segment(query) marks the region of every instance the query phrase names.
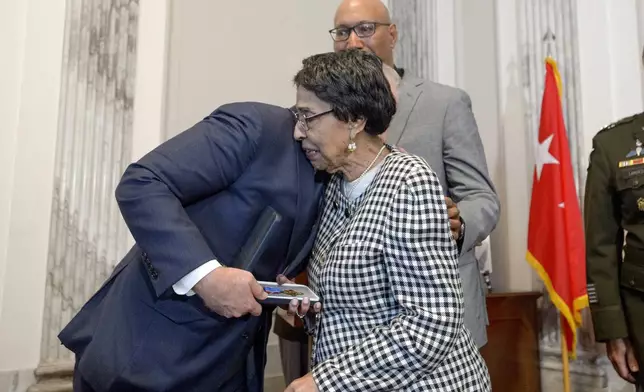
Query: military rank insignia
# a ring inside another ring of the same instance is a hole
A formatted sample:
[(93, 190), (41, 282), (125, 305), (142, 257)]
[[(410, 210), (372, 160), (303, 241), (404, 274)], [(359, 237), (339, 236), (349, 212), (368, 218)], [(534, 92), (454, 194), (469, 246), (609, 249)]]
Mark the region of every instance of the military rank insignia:
[(641, 197), (637, 199), (637, 206), (639, 211), (644, 211), (644, 198), (642, 197)]

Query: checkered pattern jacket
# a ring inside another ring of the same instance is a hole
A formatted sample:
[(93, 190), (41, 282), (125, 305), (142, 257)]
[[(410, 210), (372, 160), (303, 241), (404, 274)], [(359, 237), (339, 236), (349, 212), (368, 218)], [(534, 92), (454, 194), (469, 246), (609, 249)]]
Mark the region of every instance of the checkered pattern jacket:
[(464, 325), (462, 289), (458, 271), (458, 255), (449, 227), (443, 192), (438, 179), (423, 159), (394, 150), (386, 158), (369, 187), (353, 204), (342, 193), (342, 175), (333, 176), (325, 192), (319, 230), (308, 271), (311, 287), (322, 297), (323, 309), (316, 324), (313, 357), (313, 376), (320, 391), (491, 391), (487, 368)]

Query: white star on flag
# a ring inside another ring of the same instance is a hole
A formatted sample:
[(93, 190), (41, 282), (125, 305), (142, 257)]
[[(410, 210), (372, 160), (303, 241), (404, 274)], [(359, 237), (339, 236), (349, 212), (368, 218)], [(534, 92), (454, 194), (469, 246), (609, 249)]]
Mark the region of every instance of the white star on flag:
[(542, 143), (538, 143), (535, 160), (535, 164), (537, 172), (537, 180), (540, 180), (540, 178), (544, 165), (549, 164), (559, 164), (558, 160), (548, 152), (554, 135), (554, 133), (547, 137)]

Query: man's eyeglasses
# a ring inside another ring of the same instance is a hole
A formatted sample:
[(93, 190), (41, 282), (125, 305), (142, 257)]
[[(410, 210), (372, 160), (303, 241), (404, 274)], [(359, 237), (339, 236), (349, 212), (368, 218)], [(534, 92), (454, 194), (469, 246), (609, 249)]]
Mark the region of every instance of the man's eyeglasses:
[(358, 24), (351, 27), (338, 27), (333, 29), (329, 31), (334, 41), (339, 42), (348, 40), (350, 36), (352, 31), (360, 38), (366, 38), (370, 37), (374, 35), (378, 26), (390, 26), (390, 23), (370, 22), (362, 22)]
[(304, 115), (306, 114), (300, 112), (293, 108), (291, 110), (300, 127), (306, 132), (309, 130), (309, 121), (310, 121), (321, 116), (332, 112), (334, 110), (329, 108), (329, 110), (314, 114), (308, 115)]

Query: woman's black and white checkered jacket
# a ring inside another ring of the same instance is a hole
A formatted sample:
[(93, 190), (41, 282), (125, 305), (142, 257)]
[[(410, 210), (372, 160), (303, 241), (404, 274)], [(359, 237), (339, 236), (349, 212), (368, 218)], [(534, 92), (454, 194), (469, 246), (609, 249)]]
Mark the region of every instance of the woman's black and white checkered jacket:
[(459, 276), (457, 250), (450, 231), (443, 191), (438, 179), (423, 159), (394, 150), (386, 158), (369, 188), (352, 204), (342, 194), (342, 177), (339, 173), (332, 177), (325, 192), (318, 233), (309, 267), (310, 286), (323, 298), (323, 309), (316, 328), (313, 356), (313, 375), (320, 391), (490, 391), (490, 382), (486, 366), (464, 325), (462, 288)]

